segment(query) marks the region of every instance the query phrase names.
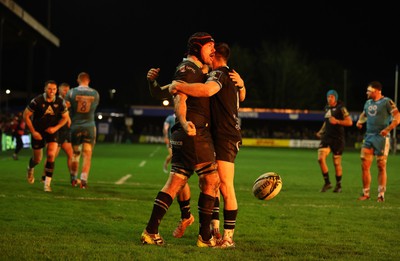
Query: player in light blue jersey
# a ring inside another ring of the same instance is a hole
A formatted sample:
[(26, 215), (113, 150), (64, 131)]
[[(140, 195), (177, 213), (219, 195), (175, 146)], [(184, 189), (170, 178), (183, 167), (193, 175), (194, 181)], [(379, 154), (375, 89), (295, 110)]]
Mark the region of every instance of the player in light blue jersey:
[(376, 156), (378, 171), (378, 202), (383, 202), (385, 199), (384, 195), (386, 190), (387, 177), (386, 170), (387, 159), (390, 147), (390, 131), (395, 128), (396, 128), (400, 121), (400, 115), (397, 107), (393, 100), (382, 95), (382, 86), (380, 82), (374, 81), (367, 86), (367, 92), (366, 92), (368, 99), (365, 104), (356, 126), (360, 129), (362, 128), (362, 124), (366, 123), (366, 131), (361, 150), (363, 194), (358, 200), (368, 200), (370, 197), (371, 176), (370, 169), (374, 156)]
[(78, 76), (77, 81), (79, 85), (67, 92), (65, 99), (69, 108), (72, 123), (71, 124), (71, 141), (73, 148), (73, 155), (71, 167), (72, 169), (72, 181), (77, 179), (79, 168), (80, 155), (82, 154), (83, 160), (80, 178), (81, 182), (80, 187), (86, 190), (87, 186), (87, 182), (91, 165), (92, 152), (96, 141), (95, 111), (99, 103), (99, 93), (94, 89), (89, 86), (90, 78), (89, 74), (85, 72), (81, 72)]

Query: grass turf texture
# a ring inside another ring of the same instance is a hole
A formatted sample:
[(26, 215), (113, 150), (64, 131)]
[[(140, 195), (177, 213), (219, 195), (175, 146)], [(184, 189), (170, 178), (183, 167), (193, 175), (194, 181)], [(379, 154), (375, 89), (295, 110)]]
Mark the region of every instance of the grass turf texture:
[[(171, 235), (180, 218), (178, 203), (174, 202), (160, 225), (160, 233), (166, 241), (166, 246), (141, 245), (140, 236), (150, 216), (155, 196), (162, 187), (167, 177), (162, 170), (163, 161), (166, 155), (165, 145), (113, 144), (99, 144), (95, 147), (87, 191), (70, 187), (64, 152), (60, 152), (52, 184), (53, 193), (45, 193), (40, 178), (43, 168), (43, 162), (35, 168), (35, 183), (31, 185), (26, 182), (26, 167), (31, 153), (29, 149), (24, 149), (16, 162), (11, 157), (12, 151), (0, 153), (0, 230), (0, 260), (216, 260), (398, 260), (399, 253), (400, 209), (400, 156), (391, 154), (388, 160), (388, 183), (385, 203), (377, 203), (377, 171), (375, 162), (372, 167), (371, 201), (357, 201), (362, 189), (359, 150), (346, 150), (343, 159), (343, 192), (338, 194), (331, 191), (320, 193), (323, 181), (317, 161), (317, 151), (313, 149), (294, 149), (242, 147), (236, 161), (235, 183), (239, 209), (234, 239), (237, 245), (235, 249), (201, 249), (195, 246), (198, 233), (197, 201), (199, 192), (196, 175), (189, 180), (192, 191), (192, 211), (197, 221), (188, 228), (183, 238), (177, 239)], [(252, 186), (255, 179), (263, 173), (270, 171), (278, 172), (283, 180), (282, 191), (270, 201), (257, 200), (252, 193)], [(335, 184), (332, 160), (329, 156), (330, 180)], [(131, 175), (124, 183), (115, 184), (127, 175)], [(221, 229), (223, 223), (221, 201)]]

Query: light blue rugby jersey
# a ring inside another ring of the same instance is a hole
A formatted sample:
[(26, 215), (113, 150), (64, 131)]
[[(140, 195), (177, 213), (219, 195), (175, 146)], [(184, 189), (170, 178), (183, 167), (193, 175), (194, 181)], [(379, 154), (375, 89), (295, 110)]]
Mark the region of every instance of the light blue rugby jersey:
[(392, 100), (388, 97), (384, 97), (377, 101), (373, 101), (372, 99), (367, 100), (364, 106), (364, 111), (367, 116), (366, 129), (366, 134), (378, 134), (385, 128), (389, 125), (392, 119), (391, 111), (397, 107)]
[(100, 100), (99, 93), (95, 89), (88, 87), (79, 86), (69, 90), (65, 98), (66, 101), (70, 102), (71, 105), (69, 109), (73, 127), (79, 126), (84, 127), (95, 126), (95, 111), (99, 103), (99, 98)]

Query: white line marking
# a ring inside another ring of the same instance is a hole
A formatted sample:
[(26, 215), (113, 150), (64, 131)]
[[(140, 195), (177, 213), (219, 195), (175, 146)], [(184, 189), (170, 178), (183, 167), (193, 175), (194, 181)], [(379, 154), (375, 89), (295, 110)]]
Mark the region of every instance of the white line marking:
[(125, 183), (125, 181), (129, 179), (129, 178), (133, 175), (130, 174), (126, 175), (116, 182), (115, 183), (115, 184), (120, 185), (124, 183)]
[(139, 165), (139, 167), (143, 167), (146, 163), (145, 159), (144, 161), (142, 161)]

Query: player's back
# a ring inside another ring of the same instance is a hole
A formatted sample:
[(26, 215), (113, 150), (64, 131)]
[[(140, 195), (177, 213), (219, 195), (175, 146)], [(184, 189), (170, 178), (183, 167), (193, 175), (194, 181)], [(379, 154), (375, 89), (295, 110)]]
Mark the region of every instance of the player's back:
[(65, 99), (71, 103), (70, 110), (72, 125), (77, 126), (95, 126), (95, 111), (98, 105), (99, 101), (99, 93), (95, 89), (88, 87), (79, 86), (70, 90), (65, 98)]

